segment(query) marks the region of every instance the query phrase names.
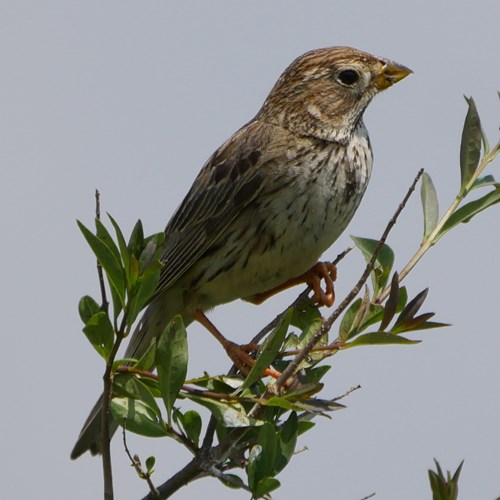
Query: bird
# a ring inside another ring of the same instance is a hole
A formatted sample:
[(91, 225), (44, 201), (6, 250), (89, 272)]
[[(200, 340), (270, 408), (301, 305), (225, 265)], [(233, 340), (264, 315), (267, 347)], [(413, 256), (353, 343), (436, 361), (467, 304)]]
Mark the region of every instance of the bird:
[[(125, 358), (139, 358), (176, 315), (181, 314), (186, 325), (196, 320), (210, 329), (215, 329), (204, 313), (217, 306), (240, 298), (258, 304), (269, 295), (300, 282), (307, 282), (312, 286), (316, 303), (330, 305), (333, 301), (334, 266), (318, 262), (320, 257), (346, 229), (360, 203), (369, 182), (373, 159), (369, 136), (363, 121), (364, 111), (375, 95), (403, 79), (412, 72), (407, 67), (353, 48), (340, 46), (312, 50), (296, 58), (279, 77), (256, 116), (237, 131), (213, 153), (202, 168), (185, 197), (166, 226), (159, 284), (126, 349)], [(71, 454), (73, 460), (87, 451), (94, 455), (100, 452), (100, 416), (102, 403), (99, 399), (86, 421)], [(119, 425), (113, 421), (111, 435)], [(325, 292), (319, 286), (322, 279), (325, 283)]]

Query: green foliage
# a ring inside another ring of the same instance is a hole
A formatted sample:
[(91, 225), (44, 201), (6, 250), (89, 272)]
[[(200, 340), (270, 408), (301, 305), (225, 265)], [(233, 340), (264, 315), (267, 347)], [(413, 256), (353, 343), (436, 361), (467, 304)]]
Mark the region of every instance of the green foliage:
[[(421, 311), (428, 293), (427, 289), (411, 296), (401, 282), (426, 252), (447, 232), (500, 201), (500, 185), (491, 174), (484, 175), (484, 170), (500, 150), (500, 142), (490, 151), (474, 101), (467, 98), (468, 110), (463, 129), (460, 153), (460, 189), (452, 205), (441, 216), (436, 188), (428, 172), (423, 174), (420, 192), (423, 212), (423, 240), (414, 257), (398, 272), (394, 271), (395, 254), (388, 244), (380, 245), (377, 239), (352, 237), (370, 267), (371, 287), (365, 285), (361, 297), (355, 298), (360, 288), (329, 318), (323, 318), (318, 307), (305, 297), (298, 300), (281, 314), (268, 330), (267, 337), (256, 348), (253, 364), (245, 374), (236, 373), (231, 376), (205, 373), (198, 378), (186, 380), (188, 364), (188, 338), (182, 317), (176, 316), (139, 359), (115, 359), (120, 340), (128, 335), (141, 312), (154, 299), (160, 276), (164, 234), (160, 233), (145, 237), (141, 221), (136, 223), (127, 242), (117, 222), (110, 216), (111, 232), (99, 218), (95, 222), (95, 233), (78, 221), (80, 230), (103, 270), (105, 282), (100, 285), (110, 293), (112, 309), (108, 312), (106, 301), (100, 306), (95, 299), (87, 295), (80, 300), (78, 307), (84, 333), (92, 345), (111, 367), (112, 390), (111, 411), (114, 419), (128, 431), (147, 437), (168, 437), (187, 447), (203, 465), (202, 474), (210, 473), (228, 487), (246, 489), (256, 498), (266, 497), (281, 485), (277, 477), (290, 462), (295, 452), (298, 437), (312, 429), (318, 416), (331, 418), (332, 412), (345, 408), (336, 397), (319, 397), (324, 390), (324, 378), (332, 365), (325, 363), (342, 350), (363, 346), (410, 345), (421, 342), (407, 337), (414, 333), (447, 325), (432, 320), (434, 313)], [(429, 471), (434, 500), (456, 500), (461, 465), (452, 477), (444, 475), (436, 461), (437, 472)], [(148, 457), (143, 479), (149, 480), (155, 466), (155, 457)], [(268, 375), (270, 367), (286, 374), (280, 383)], [(231, 469), (240, 469), (247, 477), (227, 473)], [(339, 319), (339, 325), (333, 331), (331, 318)], [(474, 199), (465, 201), (472, 192), (481, 194)], [(211, 425), (205, 420), (207, 411), (211, 418)], [(213, 444), (212, 431), (218, 445)], [(203, 438), (203, 428), (209, 429)], [(202, 367), (195, 367), (202, 374)]]
[(171, 417), (174, 404), (177, 397), (186, 377), (188, 362), (188, 355), (187, 336), (181, 316), (176, 316), (167, 326), (158, 340), (156, 351), (156, 363), (159, 381), (159, 386), (167, 413), (168, 423), (171, 427)]
[(452, 477), (448, 470), (445, 476), (438, 461), (434, 460), (436, 466), (437, 472), (429, 469), (428, 473), (432, 492), (433, 494), (433, 500), (458, 500), (458, 482), (464, 461), (462, 461)]

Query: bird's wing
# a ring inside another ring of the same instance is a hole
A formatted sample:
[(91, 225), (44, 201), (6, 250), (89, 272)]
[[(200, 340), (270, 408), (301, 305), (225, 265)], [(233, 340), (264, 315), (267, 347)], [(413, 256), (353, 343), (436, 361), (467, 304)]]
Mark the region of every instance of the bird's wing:
[(253, 121), (241, 129), (213, 154), (204, 166), (195, 180), (190, 190), (170, 220), (165, 230), (166, 237), (162, 257), (163, 266), (155, 298), (168, 288), (193, 265), (224, 231), (243, 209), (255, 199), (264, 188), (266, 180), (264, 172), (273, 161), (272, 154), (273, 149), (269, 126)]

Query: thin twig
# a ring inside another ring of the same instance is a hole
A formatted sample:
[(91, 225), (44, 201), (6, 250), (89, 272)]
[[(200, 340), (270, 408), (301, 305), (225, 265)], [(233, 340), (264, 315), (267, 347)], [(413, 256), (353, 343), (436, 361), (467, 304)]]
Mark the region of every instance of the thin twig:
[[(104, 277), (102, 265), (100, 263), (97, 259), (97, 268), (98, 278), (101, 296), (101, 310), (107, 313), (109, 307), (109, 303), (107, 299)], [(100, 193), (97, 188), (95, 191), (95, 211), (96, 219), (100, 220), (101, 213), (100, 208)]]
[(361, 500), (367, 500), (374, 497), (377, 494), (374, 492), (370, 494), (369, 495), (362, 498)]
[(143, 471), (141, 461), (137, 455), (132, 456), (128, 448), (126, 440), (126, 432), (125, 425), (123, 425), (122, 429), (123, 443), (125, 451), (127, 455), (131, 462), (131, 464), (135, 469), (140, 478), (146, 481), (150, 489), (152, 496), (154, 500), (160, 500), (160, 496), (150, 477), (150, 473)]
[(333, 399), (333, 401), (337, 402), (338, 401), (346, 397), (355, 391), (361, 389), (361, 385), (357, 385), (357, 386), (352, 387), (349, 389), (343, 394)]
[(409, 189), (406, 195), (387, 225), (375, 249), (371, 259), (357, 283), (342, 302), (330, 316), (322, 322), (321, 326), (298, 355), (291, 361), (274, 384), (273, 391), (279, 391), (293, 374), (296, 369), (309, 354), (323, 336), (329, 332), (333, 324), (355, 298), (368, 278), (375, 265), (378, 255), (397, 219), (404, 208), (408, 200), (414, 191), (417, 184), (423, 173), (423, 169), (420, 169)]
[(122, 341), (126, 337), (125, 327), (127, 320), (127, 314), (123, 315), (121, 328), (117, 331), (114, 344), (110, 354), (106, 362), (106, 368), (103, 377), (103, 390), (101, 420), (101, 449), (103, 470), (104, 482), (104, 496), (105, 500), (114, 500), (110, 442), (111, 438), (110, 433), (110, 422), (111, 418), (110, 411), (110, 407), (112, 395), (112, 388), (114, 375), (113, 370), (113, 364)]

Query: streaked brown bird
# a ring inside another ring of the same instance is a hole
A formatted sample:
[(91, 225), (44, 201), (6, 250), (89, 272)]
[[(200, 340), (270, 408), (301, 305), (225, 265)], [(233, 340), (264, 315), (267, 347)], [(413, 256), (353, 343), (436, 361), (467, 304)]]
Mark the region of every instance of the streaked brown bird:
[[(372, 165), (372, 153), (367, 131), (363, 122), (363, 113), (374, 96), (407, 76), (411, 71), (403, 66), (349, 47), (334, 47), (311, 51), (297, 58), (281, 75), (257, 115), (216, 150), (203, 167), (183, 201), (167, 225), (161, 277), (155, 297), (146, 310), (126, 350), (125, 357), (139, 358), (175, 315), (182, 314), (186, 325), (197, 319), (210, 329), (214, 328), (203, 313), (213, 307), (240, 298), (259, 303), (270, 294), (293, 284), (306, 281), (313, 287), (315, 300), (326, 305), (333, 303), (332, 266), (316, 263), (322, 253), (330, 247), (347, 226), (359, 204), (369, 181)], [(94, 454), (99, 453), (101, 401), (98, 401), (85, 423), (71, 455), (74, 460), (87, 450)], [(319, 287), (322, 278), (326, 284), (325, 292)], [(114, 421), (112, 433), (118, 425)]]

